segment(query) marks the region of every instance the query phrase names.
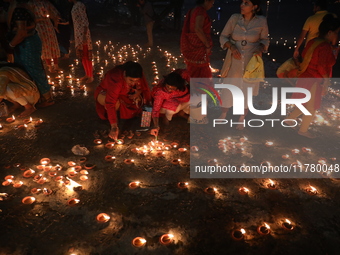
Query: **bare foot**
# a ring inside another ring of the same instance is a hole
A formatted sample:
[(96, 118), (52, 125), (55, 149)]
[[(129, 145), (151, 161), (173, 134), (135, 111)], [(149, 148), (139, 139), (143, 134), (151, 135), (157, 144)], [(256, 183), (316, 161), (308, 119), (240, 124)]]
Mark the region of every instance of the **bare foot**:
[(12, 113), (17, 109), (22, 106), (20, 104), (16, 102), (11, 102), (14, 104), (12, 106), (8, 108), (8, 114)]
[(22, 113), (17, 116), (19, 117), (26, 117), (28, 116), (36, 110), (35, 107), (31, 106), (29, 107), (25, 107), (25, 109)]
[(298, 134), (305, 137), (312, 139), (316, 138), (317, 136), (307, 131), (308, 132), (304, 132), (298, 131)]
[(92, 83), (94, 79), (93, 77), (88, 77), (87, 81), (85, 82), (88, 83)]
[(36, 105), (38, 108), (42, 108), (50, 106), (56, 103), (55, 102), (55, 101), (51, 99), (52, 100), (45, 101), (40, 103)]

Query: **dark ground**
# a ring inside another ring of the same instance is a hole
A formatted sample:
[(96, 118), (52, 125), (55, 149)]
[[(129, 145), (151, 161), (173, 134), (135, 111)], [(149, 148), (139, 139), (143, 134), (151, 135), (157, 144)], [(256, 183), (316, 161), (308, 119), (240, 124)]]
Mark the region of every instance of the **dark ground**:
[[(43, 119), (44, 123), (37, 129), (31, 123), (26, 130), (19, 130), (15, 127), (23, 122), (19, 119), (11, 125), (0, 119), (4, 128), (0, 132), (0, 168), (3, 177), (10, 174), (15, 176), (15, 180), (25, 182), (21, 188), (0, 186), (0, 192), (10, 194), (9, 200), (0, 201), (0, 254), (26, 255), (93, 254), (115, 254), (119, 255), (142, 254), (238, 254), (290, 254), (295, 255), (306, 254), (331, 255), (339, 254), (340, 244), (340, 203), (339, 180), (332, 178), (306, 179), (275, 179), (279, 184), (277, 191), (266, 188), (267, 179), (190, 179), (189, 165), (190, 161), (189, 152), (180, 153), (175, 148), (167, 152), (164, 158), (136, 155), (131, 149), (151, 141), (152, 137), (145, 131), (131, 139), (124, 138), (126, 144), (109, 149), (101, 145), (94, 145), (93, 140), (99, 136), (106, 144), (108, 123), (98, 119), (94, 108), (93, 91), (100, 77), (96, 76), (95, 83), (87, 85), (88, 95), (76, 88), (73, 96), (66, 83), (55, 88), (56, 104), (47, 108), (37, 110), (32, 116), (34, 120)], [(230, 136), (236, 142), (243, 134), (249, 138), (249, 149), (255, 157), (247, 158), (232, 154), (225, 154), (218, 150), (215, 157), (224, 163), (237, 164), (241, 162), (257, 165), (266, 160), (282, 163), (281, 155), (288, 153), (294, 148), (311, 147), (313, 152), (292, 157), (307, 163), (316, 163), (319, 158), (326, 158), (328, 163), (339, 164), (339, 159), (331, 163), (330, 158), (339, 156), (339, 131), (335, 128), (340, 124), (338, 118), (329, 125), (313, 126), (319, 137), (312, 141), (296, 135), (293, 130), (275, 129), (246, 129), (243, 133), (227, 127), (202, 138), (197, 147), (217, 146), (218, 140)], [(43, 185), (36, 184), (32, 178), (23, 178), (21, 169), (13, 165), (17, 163), (40, 172), (36, 168), (41, 158), (47, 157), (51, 159), (51, 165), (61, 164), (64, 168), (57, 175), (65, 175), (69, 172), (67, 161), (75, 161), (79, 166), (81, 156), (75, 156), (70, 149), (79, 143), (91, 150), (86, 162), (97, 166), (89, 172), (88, 181), (80, 181), (78, 176), (72, 179), (82, 184), (84, 189), (80, 191), (69, 190), (56, 182), (44, 172), (49, 181)], [(178, 58), (178, 63), (171, 62), (171, 67), (184, 67), (179, 55), (179, 32), (157, 29), (155, 35), (155, 45), (161, 45), (162, 53), (155, 47), (144, 58), (142, 53), (138, 56), (150, 83), (154, 80), (150, 62), (156, 62), (160, 76), (171, 71), (166, 66), (165, 49)], [(110, 39), (115, 46), (115, 54), (121, 46), (130, 43), (136, 50), (136, 43), (145, 44), (145, 33), (139, 29), (114, 26), (101, 27), (92, 25), (93, 41), (101, 40), (103, 45)], [(184, 120), (175, 118), (169, 127), (162, 128), (159, 140), (168, 143), (176, 141), (183, 147), (189, 148), (190, 138), (189, 126)], [(269, 56), (265, 57), (267, 76), (274, 77), (277, 62), (287, 59), (293, 52), (285, 46), (272, 43)], [(30, 190), (35, 187), (52, 189), (53, 193), (48, 196), (42, 194), (34, 195), (37, 201), (31, 205), (21, 204), (22, 198), (31, 194)], [(224, 52), (218, 49), (216, 36), (212, 64), (213, 68), (221, 68)], [(236, 241), (231, 238), (231, 231), (236, 228), (244, 228), (247, 234), (244, 241)], [(171, 233), (175, 236), (172, 245), (163, 246), (157, 240), (164, 233)], [(270, 102), (268, 89), (262, 88), (257, 103), (266, 107)], [(266, 221), (271, 227), (271, 235), (260, 236), (255, 228)], [(146, 247), (136, 248), (131, 245), (132, 239), (138, 236), (146, 238)], [(338, 98), (329, 95), (322, 110), (323, 116), (326, 108), (333, 104), (338, 108)], [(296, 227), (293, 231), (284, 230), (280, 223), (286, 218), (290, 219)], [(107, 223), (96, 222), (96, 215), (103, 212), (109, 214), (112, 219)], [(316, 196), (308, 195), (304, 190), (310, 183), (320, 191)], [(133, 190), (128, 188), (129, 181), (141, 181), (141, 188)], [(73, 63), (73, 54), (69, 62), (65, 59), (61, 64), (67, 76), (69, 70), (68, 65)], [(107, 57), (100, 47), (101, 64), (95, 64), (96, 74)], [(237, 190), (242, 186), (247, 186), (251, 191), (249, 195), (240, 195)], [(206, 187), (215, 187), (219, 190), (214, 196), (203, 192)], [(80, 203), (74, 207), (67, 206), (69, 198), (80, 198)], [(179, 181), (189, 181), (189, 188), (183, 190), (176, 187)], [(104, 162), (104, 157), (109, 154), (116, 156), (115, 163)], [(190, 155), (205, 161), (208, 156), (199, 152)], [(181, 157), (183, 164), (179, 166), (171, 164), (172, 159)], [(263, 144), (268, 140), (275, 141), (275, 147), (267, 148)], [(135, 158), (135, 165), (126, 165), (123, 161), (128, 158)], [(76, 77), (80, 77), (82, 70), (76, 67)], [(105, 71), (114, 65), (110, 62)], [(292, 45), (293, 39), (287, 35)]]

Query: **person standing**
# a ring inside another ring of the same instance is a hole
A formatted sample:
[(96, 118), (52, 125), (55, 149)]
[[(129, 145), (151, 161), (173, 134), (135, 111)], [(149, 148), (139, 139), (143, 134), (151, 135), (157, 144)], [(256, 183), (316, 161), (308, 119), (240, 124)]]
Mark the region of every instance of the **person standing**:
[(300, 54), (299, 51), (300, 48), (305, 39), (306, 35), (307, 35), (305, 46), (311, 40), (319, 36), (319, 26), (321, 23), (323, 19), (323, 17), (329, 13), (327, 10), (327, 1), (325, 0), (316, 0), (314, 4), (314, 6), (313, 10), (315, 14), (307, 18), (297, 41), (296, 47), (294, 51), (293, 57), (298, 58)]
[(188, 11), (184, 23), (181, 36), (180, 48), (184, 58), (189, 74), (191, 78), (212, 78), (212, 73), (210, 67), (210, 60), (211, 50), (213, 45), (211, 37), (211, 26), (212, 22), (207, 12), (207, 11), (213, 7), (214, 0), (196, 0), (196, 7)]
[(143, 14), (145, 26), (146, 26), (148, 41), (149, 42), (145, 45), (148, 47), (152, 47), (153, 45), (153, 34), (154, 18), (154, 12), (152, 4), (149, 1), (145, 0), (138, 0), (140, 8), (141, 13)]
[[(254, 54), (261, 56), (263, 52), (267, 51), (269, 45), (267, 19), (263, 16), (259, 15), (260, 9), (260, 0), (242, 0), (240, 7), (241, 13), (232, 15), (225, 26), (220, 36), (220, 42), (222, 49), (227, 49), (229, 51), (225, 60), (224, 66), (228, 66), (227, 71), (221, 70), (221, 76), (227, 78), (229, 83), (239, 87), (243, 92), (245, 99), (245, 113), (239, 117), (239, 122), (243, 122), (248, 111), (247, 100), (248, 97), (257, 96), (259, 89), (259, 83), (248, 83), (242, 80), (248, 63)], [(222, 89), (221, 97), (222, 101), (221, 114), (220, 119), (225, 119), (229, 108), (233, 106), (233, 98), (231, 92), (227, 89)], [(248, 86), (253, 88), (253, 95), (248, 95), (247, 90)], [(238, 124), (237, 129), (242, 130), (245, 126), (242, 124)]]
[[(49, 72), (54, 72), (59, 69), (58, 60), (60, 56), (60, 52), (58, 43), (56, 35), (56, 31), (58, 26), (59, 18), (59, 14), (56, 8), (47, 0), (30, 0), (28, 4), (35, 16), (36, 28), (37, 31), (42, 43), (42, 53), (41, 57), (46, 63), (48, 67)], [(52, 64), (52, 59), (53, 61), (53, 67)]]
[(68, 0), (73, 3), (73, 6), (71, 12), (73, 22), (74, 30), (74, 35), (76, 52), (77, 56), (81, 59), (83, 67), (85, 71), (85, 76), (80, 79), (83, 80), (87, 83), (93, 82), (93, 78), (92, 55), (92, 44), (90, 32), (89, 27), (89, 23), (88, 18), (86, 13), (86, 9), (85, 5), (81, 2), (77, 0)]

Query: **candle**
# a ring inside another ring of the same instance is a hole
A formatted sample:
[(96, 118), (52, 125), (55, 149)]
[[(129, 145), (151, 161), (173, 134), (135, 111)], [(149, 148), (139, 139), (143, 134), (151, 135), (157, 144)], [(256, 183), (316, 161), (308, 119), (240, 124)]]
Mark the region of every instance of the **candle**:
[(238, 189), (239, 194), (243, 195), (247, 195), (249, 193), (249, 189), (245, 187), (242, 187)]
[(180, 182), (177, 184), (178, 188), (183, 189), (187, 189), (189, 185), (189, 183), (187, 182)]
[(15, 121), (15, 118), (13, 114), (12, 117), (7, 118), (6, 121), (9, 123), (11, 123)]
[(110, 155), (106, 155), (105, 157), (105, 161), (110, 162), (114, 161), (115, 160), (115, 156)]
[(173, 242), (174, 235), (170, 234), (165, 234), (161, 236), (159, 240), (161, 244), (166, 245), (168, 245)]
[(102, 222), (105, 223), (109, 221), (110, 220), (110, 216), (108, 214), (104, 213), (99, 213), (101, 214), (98, 214), (96, 218), (98, 222)]
[(50, 159), (48, 158), (43, 158), (40, 160), (40, 164), (42, 165), (46, 165), (50, 163)]
[(143, 238), (141, 237), (137, 237), (132, 240), (132, 245), (136, 247), (141, 247), (145, 245), (147, 241)]
[(242, 228), (243, 229), (237, 229), (233, 230), (231, 235), (234, 240), (239, 241), (244, 239), (246, 231)]
[(25, 204), (30, 204), (34, 203), (36, 199), (34, 198), (36, 197), (28, 196), (26, 198), (25, 196), (22, 200), (22, 203)]
[(270, 231), (270, 227), (267, 223), (263, 223), (265, 224), (258, 226), (257, 231), (260, 235), (266, 235), (270, 234), (271, 230)]
[(138, 181), (134, 182), (130, 182), (128, 186), (129, 186), (130, 189), (135, 189), (140, 187), (140, 182)]
[(23, 182), (21, 181), (14, 183), (13, 186), (15, 188), (20, 188), (23, 184)]
[(310, 185), (308, 185), (310, 186), (306, 188), (306, 192), (310, 195), (314, 195), (318, 194), (318, 192), (316, 188)]
[(284, 219), (286, 220), (282, 223), (282, 227), (287, 230), (291, 230), (290, 231), (294, 229), (294, 225), (287, 219)]
[(217, 189), (215, 188), (209, 187), (204, 190), (207, 194), (214, 195), (217, 191)]
[(71, 198), (73, 199), (68, 200), (68, 204), (69, 206), (73, 206), (77, 205), (80, 201), (80, 200), (76, 198)]

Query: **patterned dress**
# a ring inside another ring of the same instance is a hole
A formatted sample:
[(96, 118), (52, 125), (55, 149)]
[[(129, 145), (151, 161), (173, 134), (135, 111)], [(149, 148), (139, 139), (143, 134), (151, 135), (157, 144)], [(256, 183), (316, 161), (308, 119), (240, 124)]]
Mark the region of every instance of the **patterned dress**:
[(36, 29), (40, 38), (42, 42), (42, 54), (41, 59), (51, 59), (60, 57), (60, 52), (55, 30), (50, 18), (53, 17), (59, 16), (58, 12), (52, 4), (46, 0), (30, 0), (29, 5), (34, 14), (36, 19), (40, 21), (36, 25)]
[[(86, 12), (86, 6), (81, 2), (77, 1), (74, 5), (71, 12), (72, 16), (73, 23), (74, 29), (74, 33), (75, 45), (76, 49), (83, 49), (84, 35), (84, 27), (89, 27), (89, 23)], [(92, 50), (92, 43), (91, 39), (90, 30), (88, 29), (87, 28), (85, 38), (86, 36), (86, 43), (88, 47), (88, 50)]]

